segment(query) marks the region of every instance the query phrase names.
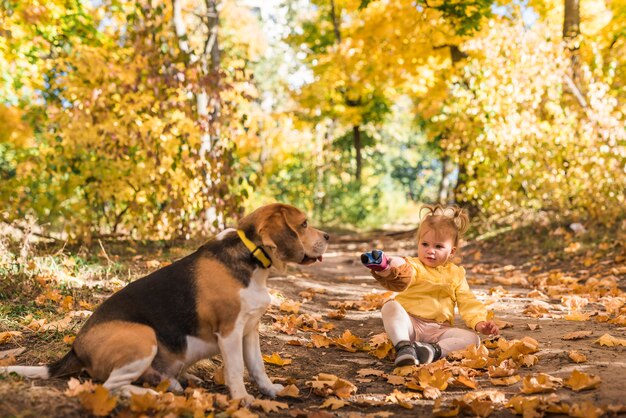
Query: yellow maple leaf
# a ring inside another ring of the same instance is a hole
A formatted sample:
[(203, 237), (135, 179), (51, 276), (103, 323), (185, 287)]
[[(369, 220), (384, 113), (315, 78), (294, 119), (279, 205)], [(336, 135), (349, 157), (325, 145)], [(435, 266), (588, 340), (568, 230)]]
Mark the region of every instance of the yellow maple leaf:
[(273, 353), (270, 355), (263, 355), (263, 359), (265, 363), (277, 365), (281, 367), (292, 363), (291, 359), (282, 359), (278, 353)]
[(571, 405), (568, 412), (569, 416), (573, 417), (588, 418), (598, 418), (604, 415), (604, 410), (594, 404), (590, 401), (587, 401), (579, 403), (575, 403)]
[(575, 391), (594, 389), (600, 385), (601, 381), (600, 376), (591, 375), (581, 372), (577, 370), (573, 370), (572, 374), (570, 375), (568, 379), (564, 380), (564, 385), (570, 388)]
[(568, 357), (575, 363), (583, 363), (587, 361), (587, 357), (583, 354), (578, 351), (574, 350), (573, 350), (568, 353)]
[(592, 313), (585, 313), (577, 311), (575, 311), (565, 316), (564, 315), (564, 319), (572, 321), (584, 321), (589, 320), (590, 316), (591, 317)]
[(6, 331), (4, 332), (0, 332), (0, 344), (4, 344), (10, 342), (15, 342), (22, 338), (22, 332), (18, 331)]
[(79, 393), (78, 397), (82, 406), (92, 414), (96, 416), (106, 416), (116, 407), (118, 398), (110, 395), (109, 391), (101, 385), (97, 385), (93, 392), (84, 391)]
[(598, 340), (594, 341), (596, 343), (603, 346), (607, 346), (612, 347), (620, 345), (625, 346), (626, 346), (626, 339), (620, 339), (613, 336), (607, 333), (603, 334)]
[(330, 345), (333, 341), (329, 338), (323, 335), (318, 334), (314, 334), (310, 336), (314, 347), (318, 348), (329, 347)]
[(513, 376), (509, 376), (500, 378), (491, 378), (490, 381), (493, 385), (500, 386), (509, 386), (518, 382), (522, 379), (520, 375), (511, 375)]
[(332, 410), (336, 410), (345, 406), (349, 404), (348, 402), (338, 398), (332, 397), (327, 399), (326, 399), (322, 405), (318, 408), (328, 408)]
[(585, 338), (592, 335), (593, 333), (594, 332), (587, 330), (583, 330), (585, 331), (579, 331), (573, 332), (566, 334), (561, 337), (562, 340), (573, 340)]
[(281, 391), (276, 395), (282, 397), (287, 397), (298, 398), (301, 396), (300, 395), (298, 387), (292, 384), (287, 386)]
[(285, 409), (290, 406), (286, 403), (271, 400), (259, 399), (255, 399), (252, 404), (253, 407), (257, 407), (263, 409), (264, 413), (277, 412), (281, 409)]
[(528, 394), (537, 393), (556, 390), (558, 388), (562, 385), (562, 379), (554, 377), (544, 373), (539, 373), (534, 375), (525, 376), (522, 381), (522, 387), (521, 392)]
[(130, 401), (130, 410), (134, 412), (138, 412), (159, 411), (163, 406), (160, 401), (158, 397), (151, 393), (140, 394), (136, 394), (132, 393)]
[(298, 314), (301, 304), (302, 303), (291, 300), (286, 300), (280, 304), (280, 310), (283, 312), (289, 313)]
[(442, 404), (441, 397), (435, 400), (432, 412), (432, 415), (436, 417), (455, 417), (459, 415), (460, 411), (460, 405), (450, 405), (444, 408), (441, 404)]

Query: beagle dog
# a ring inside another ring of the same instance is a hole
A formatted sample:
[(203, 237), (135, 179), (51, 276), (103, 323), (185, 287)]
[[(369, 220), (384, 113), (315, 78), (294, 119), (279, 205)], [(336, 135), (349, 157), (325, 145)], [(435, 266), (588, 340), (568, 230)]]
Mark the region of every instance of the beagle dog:
[(284, 388), (281, 384), (273, 384), (266, 373), (260, 349), (258, 327), (261, 316), (271, 302), (266, 283), (271, 265), (283, 271), (286, 263), (311, 264), (321, 259), (328, 245), (329, 235), (308, 225), (306, 215), (293, 206), (276, 203), (258, 208), (239, 222), (237, 229), (227, 229), (193, 253), (130, 284), (110, 297), (97, 308), (79, 332), (70, 351), (61, 359), (47, 366), (12, 366), (0, 368), (0, 372), (13, 372), (30, 378), (45, 378), (65, 376), (86, 370), (91, 377), (104, 382), (104, 387), (127, 395), (152, 391), (132, 384), (145, 382), (155, 385), (167, 379), (171, 391), (183, 390), (178, 378), (185, 377), (185, 369), (199, 360), (221, 353), (223, 359), (225, 380), (232, 397), (250, 403), (255, 398), (248, 394), (244, 385), (244, 363), (262, 393), (273, 397)]

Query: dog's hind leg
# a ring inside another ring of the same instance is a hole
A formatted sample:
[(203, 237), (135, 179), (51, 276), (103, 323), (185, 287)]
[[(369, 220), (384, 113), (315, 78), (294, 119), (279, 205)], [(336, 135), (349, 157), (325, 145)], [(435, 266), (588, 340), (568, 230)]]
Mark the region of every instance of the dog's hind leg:
[(93, 326), (77, 337), (74, 346), (74, 350), (86, 366), (87, 371), (93, 378), (104, 381), (104, 387), (110, 390), (125, 393), (145, 393), (144, 388), (132, 387), (131, 383), (137, 380), (149, 370), (158, 351), (158, 346), (155, 332), (151, 327), (141, 324), (119, 321), (112, 321)]

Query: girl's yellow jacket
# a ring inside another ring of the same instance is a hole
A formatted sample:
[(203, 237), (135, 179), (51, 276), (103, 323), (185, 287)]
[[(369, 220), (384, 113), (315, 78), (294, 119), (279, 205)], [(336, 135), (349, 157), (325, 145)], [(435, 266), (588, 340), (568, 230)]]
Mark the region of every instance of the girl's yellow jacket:
[(381, 276), (372, 270), (373, 277), (387, 289), (400, 293), (396, 295), (395, 300), (401, 304), (409, 314), (421, 318), (441, 322), (448, 322), (454, 326), (454, 309), (456, 305), (462, 318), (468, 327), (474, 330), (477, 322), (486, 321), (488, 312), (484, 305), (476, 299), (467, 282), (464, 268), (451, 263), (434, 268), (425, 266), (418, 258), (405, 257), (406, 263), (398, 267), (391, 267), (391, 272), (386, 276)]

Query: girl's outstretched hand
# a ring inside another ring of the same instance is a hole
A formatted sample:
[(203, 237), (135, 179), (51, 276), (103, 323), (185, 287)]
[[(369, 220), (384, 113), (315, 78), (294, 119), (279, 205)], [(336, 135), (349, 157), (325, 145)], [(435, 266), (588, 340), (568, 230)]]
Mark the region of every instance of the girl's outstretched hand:
[(492, 320), (488, 320), (490, 321), (482, 321), (476, 324), (475, 329), (479, 332), (485, 335), (498, 335), (499, 333), (499, 328), (496, 323)]

